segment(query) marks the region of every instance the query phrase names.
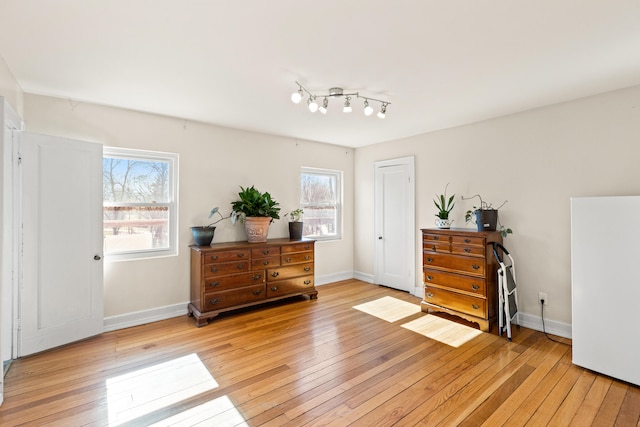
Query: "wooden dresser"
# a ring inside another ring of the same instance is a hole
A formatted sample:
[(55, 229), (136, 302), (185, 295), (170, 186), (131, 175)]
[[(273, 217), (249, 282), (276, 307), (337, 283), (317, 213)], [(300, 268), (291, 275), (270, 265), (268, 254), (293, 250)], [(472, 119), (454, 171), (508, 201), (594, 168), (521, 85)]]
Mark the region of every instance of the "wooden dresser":
[(483, 232), (470, 229), (422, 229), (423, 243), (423, 282), (425, 286), (425, 294), (422, 303), (422, 312), (434, 311), (445, 312), (479, 324), (481, 331), (489, 331), (492, 323), (497, 317), (497, 261), (493, 253), (492, 241), (502, 243), (502, 237), (499, 231)]
[(217, 243), (210, 246), (191, 246), (191, 275), (189, 315), (195, 317), (197, 327), (207, 324), (209, 320), (222, 312), (298, 295), (307, 295), (312, 299), (318, 298), (314, 283), (314, 240), (293, 241), (288, 239), (273, 239), (263, 243), (234, 242), (226, 243)]

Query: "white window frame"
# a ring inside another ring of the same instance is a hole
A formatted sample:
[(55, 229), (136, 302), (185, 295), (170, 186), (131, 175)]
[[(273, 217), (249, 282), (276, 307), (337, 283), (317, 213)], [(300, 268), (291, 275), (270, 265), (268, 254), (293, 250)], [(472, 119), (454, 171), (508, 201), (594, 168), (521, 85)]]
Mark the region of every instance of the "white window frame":
[[(339, 170), (326, 169), (322, 168), (305, 167), (301, 167), (300, 178), (300, 194), (302, 191), (302, 177), (304, 174), (327, 175), (336, 178), (336, 202), (335, 206), (336, 210), (336, 233), (332, 236), (302, 236), (319, 241), (327, 241), (340, 240), (342, 239), (343, 219), (342, 206), (343, 208), (343, 201), (342, 197), (343, 193), (343, 172)], [(303, 210), (310, 205), (302, 202), (302, 194), (299, 195), (300, 205)]]
[[(168, 229), (168, 248), (154, 249), (150, 249), (105, 253), (105, 261), (121, 261), (165, 257), (178, 255), (177, 245), (178, 237), (178, 175), (179, 155), (176, 153), (160, 152), (116, 147), (109, 147), (105, 146), (103, 149), (103, 157), (119, 157), (125, 159), (129, 159), (152, 162), (156, 161), (169, 162), (168, 193), (168, 202), (160, 203), (155, 203), (154, 206), (167, 206), (169, 222)], [(149, 204), (143, 203), (119, 203), (116, 205), (141, 206), (146, 206)], [(109, 205), (103, 202), (103, 207)]]

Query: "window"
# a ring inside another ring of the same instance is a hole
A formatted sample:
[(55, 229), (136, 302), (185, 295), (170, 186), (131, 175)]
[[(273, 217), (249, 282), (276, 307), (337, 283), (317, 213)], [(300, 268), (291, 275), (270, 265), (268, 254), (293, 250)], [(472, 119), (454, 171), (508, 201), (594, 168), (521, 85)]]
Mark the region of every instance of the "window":
[(177, 154), (105, 147), (103, 151), (103, 228), (104, 250), (107, 259), (133, 259), (175, 255), (177, 251), (177, 192), (178, 158)]
[(321, 240), (341, 239), (342, 209), (342, 171), (310, 168), (301, 168), (301, 191), (300, 204), (305, 213), (303, 218), (304, 224), (303, 237)]

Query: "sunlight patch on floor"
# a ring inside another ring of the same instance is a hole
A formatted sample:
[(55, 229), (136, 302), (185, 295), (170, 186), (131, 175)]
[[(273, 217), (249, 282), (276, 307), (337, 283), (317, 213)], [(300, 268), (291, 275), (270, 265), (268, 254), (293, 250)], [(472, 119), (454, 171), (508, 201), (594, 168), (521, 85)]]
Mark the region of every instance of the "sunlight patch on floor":
[(389, 322), (393, 322), (415, 314), (419, 313), (421, 310), (419, 305), (397, 299), (389, 296), (387, 296), (362, 304), (352, 307), (363, 312), (374, 316)]
[(112, 378), (106, 380), (109, 421), (109, 426), (117, 426), (215, 388), (219, 386), (196, 354), (186, 356)]
[(248, 426), (244, 419), (227, 396), (221, 396), (221, 397), (192, 408), (151, 425), (150, 427), (169, 427), (214, 426), (218, 427), (225, 426)]
[(402, 325), (402, 327), (453, 347), (458, 347), (478, 336), (482, 334), (481, 330), (476, 329), (432, 315), (426, 315)]

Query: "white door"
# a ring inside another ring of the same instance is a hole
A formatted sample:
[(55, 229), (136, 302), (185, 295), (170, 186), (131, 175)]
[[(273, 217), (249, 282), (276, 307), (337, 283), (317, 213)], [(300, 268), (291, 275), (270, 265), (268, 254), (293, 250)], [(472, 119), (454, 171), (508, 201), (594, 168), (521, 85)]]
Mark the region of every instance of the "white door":
[(21, 133), (19, 140), (20, 166), (20, 191), (22, 222), (22, 249), (19, 323), (18, 356), (24, 356), (102, 333), (103, 327), (102, 200), (102, 145), (93, 143), (35, 134)]
[(375, 283), (414, 293), (415, 289), (415, 236), (414, 163), (414, 157), (409, 157), (398, 159), (375, 162), (375, 233), (376, 245), (374, 271), (374, 279)]

